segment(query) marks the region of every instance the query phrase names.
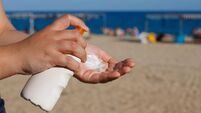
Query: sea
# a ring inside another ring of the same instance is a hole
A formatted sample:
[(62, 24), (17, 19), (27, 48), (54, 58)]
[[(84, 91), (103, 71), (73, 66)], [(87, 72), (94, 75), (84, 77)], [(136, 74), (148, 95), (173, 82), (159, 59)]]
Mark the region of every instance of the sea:
[(50, 24), (57, 18), (62, 15), (67, 14), (72, 14), (82, 19), (89, 27), (92, 33), (97, 34), (102, 34), (102, 29), (107, 28), (113, 29), (114, 30), (118, 28), (124, 29), (125, 30), (129, 28), (134, 28), (134, 27), (138, 28), (140, 32), (154, 32), (159, 34), (160, 33), (166, 33), (174, 35), (191, 35), (192, 31), (193, 30), (197, 28), (201, 28), (201, 11), (177, 11), (165, 12), (135, 11), (117, 11), (113, 12), (109, 11), (84, 11), (86, 12), (80, 11), (75, 11), (71, 12), (67, 11), (60, 11), (56, 12), (52, 11), (46, 12), (36, 12), (30, 11), (22, 12), (18, 12), (12, 11), (14, 12), (6, 12), (9, 17), (13, 25), (19, 30), (23, 31), (28, 32), (32, 29), (36, 31), (38, 31), (42, 29), (46, 26)]

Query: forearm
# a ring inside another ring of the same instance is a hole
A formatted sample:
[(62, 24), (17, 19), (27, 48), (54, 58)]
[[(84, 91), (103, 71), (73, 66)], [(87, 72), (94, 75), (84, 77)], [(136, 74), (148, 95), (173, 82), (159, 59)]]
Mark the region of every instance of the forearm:
[(7, 45), (13, 43), (18, 42), (26, 38), (27, 36), (27, 34), (17, 31), (10, 21), (9, 20), (5, 12), (2, 4), (2, 0), (0, 0), (0, 24), (1, 22), (0, 29), (0, 46), (5, 45)]
[(0, 35), (0, 46), (6, 45), (18, 42), (23, 40), (28, 37), (28, 34), (18, 31), (14, 30), (7, 30), (3, 31)]
[(0, 49), (0, 79), (6, 78), (16, 74), (21, 73), (20, 69), (21, 65), (21, 64), (20, 60), (18, 56), (20, 56), (17, 54), (20, 54), (16, 51), (18, 51), (15, 46), (17, 46), (16, 44), (12, 44), (12, 45), (5, 46), (1, 46)]

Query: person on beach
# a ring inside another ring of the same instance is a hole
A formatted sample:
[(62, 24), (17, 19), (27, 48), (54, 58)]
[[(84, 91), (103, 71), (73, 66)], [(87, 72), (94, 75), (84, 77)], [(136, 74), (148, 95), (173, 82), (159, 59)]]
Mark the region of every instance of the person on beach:
[[(89, 30), (83, 21), (74, 16), (70, 15), (65, 15), (57, 19), (53, 23), (42, 30), (37, 32), (30, 36), (27, 34), (17, 31), (10, 22), (3, 8), (2, 1), (0, 0), (0, 79), (4, 79), (13, 76), (17, 74), (28, 75), (32, 75), (43, 71), (56, 66), (67, 68), (75, 72), (74, 76), (81, 81), (87, 83), (105, 83), (116, 79), (122, 76), (131, 71), (134, 65), (133, 60), (129, 58), (119, 62), (116, 62), (115, 59), (110, 56), (105, 52), (97, 47), (86, 43), (85, 41), (77, 30), (65, 30), (70, 26), (80, 27), (86, 31)], [(86, 60), (86, 54), (88, 49), (92, 49), (96, 51), (96, 55), (108, 64), (108, 69), (104, 72), (97, 72), (94, 70), (88, 70), (82, 65)], [(5, 113), (4, 103), (3, 99), (0, 99), (0, 113)], [(79, 63), (70, 57), (64, 54), (70, 54), (75, 56), (81, 59), (82, 63)]]

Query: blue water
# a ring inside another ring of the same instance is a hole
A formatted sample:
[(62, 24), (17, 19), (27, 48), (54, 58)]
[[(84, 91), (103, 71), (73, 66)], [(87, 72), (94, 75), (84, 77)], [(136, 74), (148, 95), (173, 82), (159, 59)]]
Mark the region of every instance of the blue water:
[[(149, 18), (148, 15), (165, 15), (172, 14), (177, 15), (188, 14), (192, 14), (201, 15), (201, 12), (80, 12), (33, 12), (31, 13), (38, 14), (45, 14), (43, 15), (50, 14), (55, 15), (58, 13), (63, 13), (63, 14), (67, 13), (71, 13), (79, 16), (81, 14), (85, 14), (84, 18), (83, 16), (82, 18), (89, 27), (93, 33), (97, 34), (101, 34), (102, 33), (101, 29), (106, 27), (109, 28), (115, 29), (119, 27), (124, 29), (136, 27), (141, 31), (153, 32), (160, 33), (169, 33), (175, 35), (183, 34), (188, 35), (190, 35), (193, 29), (201, 27), (201, 18), (189, 19), (185, 19), (181, 20), (178, 15), (178, 18)], [(27, 18), (10, 18), (12, 22), (17, 29), (27, 31), (29, 28), (29, 19)], [(35, 27), (36, 31), (38, 31), (42, 29), (46, 26), (53, 22), (56, 18), (56, 16), (53, 16), (49, 18), (39, 18), (35, 19)], [(12, 14), (16, 12), (12, 12), (8, 12), (8, 14)], [(18, 12), (16, 13), (24, 13), (22, 12)]]

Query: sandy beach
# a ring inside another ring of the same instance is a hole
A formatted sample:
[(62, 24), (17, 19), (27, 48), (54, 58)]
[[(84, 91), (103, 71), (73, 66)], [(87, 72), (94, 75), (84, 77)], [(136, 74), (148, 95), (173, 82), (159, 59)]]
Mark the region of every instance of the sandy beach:
[[(143, 45), (139, 43), (124, 41), (120, 41), (112, 37), (94, 36), (88, 42), (98, 46), (119, 60), (130, 57), (136, 60), (136, 66), (131, 73), (115, 81), (105, 84), (100, 84), (94, 85), (82, 83), (75, 79), (71, 79), (68, 87), (64, 90), (60, 99), (51, 113), (200, 113), (201, 111), (201, 45), (185, 44), (187, 45), (165, 44), (157, 44)], [(37, 107), (33, 106), (30, 102), (26, 101), (20, 97), (20, 93), (27, 80), (31, 76), (21, 76), (19, 75), (0, 81), (0, 93), (6, 102), (6, 107), (7, 113), (46, 113)]]

